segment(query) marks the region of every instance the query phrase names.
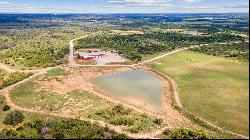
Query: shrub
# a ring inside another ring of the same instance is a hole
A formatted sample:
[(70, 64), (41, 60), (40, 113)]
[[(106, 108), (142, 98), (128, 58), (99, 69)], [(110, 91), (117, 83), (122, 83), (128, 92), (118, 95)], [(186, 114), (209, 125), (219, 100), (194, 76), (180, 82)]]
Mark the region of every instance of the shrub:
[(17, 139), (17, 134), (15, 130), (9, 129), (11, 130), (3, 129), (4, 130), (0, 131), (0, 139)]
[(11, 73), (10, 76), (9, 74), (7, 78), (2, 81), (2, 86), (1, 84), (0, 89), (4, 88), (5, 87), (9, 86), (25, 79), (31, 76), (33, 74), (31, 73), (16, 72), (13, 72), (15, 73)]
[(163, 123), (163, 119), (159, 118), (156, 118), (153, 122), (158, 125), (161, 125)]
[(123, 125), (130, 126), (134, 124), (135, 120), (132, 119), (127, 117), (118, 117), (120, 118), (116, 118), (111, 120), (111, 124), (118, 125)]
[(10, 106), (8, 105), (4, 105), (3, 110), (4, 111), (6, 111), (10, 110)]
[(14, 112), (10, 112), (9, 115), (8, 113), (4, 119), (3, 123), (7, 125), (14, 125), (14, 126), (20, 123), (24, 120), (24, 116), (23, 116), (22, 112), (18, 111), (12, 111)]
[(112, 114), (115, 115), (120, 114), (124, 115), (128, 115), (131, 111), (130, 110), (126, 110), (122, 105), (116, 105), (116, 106), (112, 108)]
[(138, 133), (144, 131), (146, 131), (150, 129), (150, 124), (145, 122), (146, 123), (141, 123), (137, 125), (136, 125), (130, 129), (129, 128), (129, 132), (134, 133)]
[(111, 139), (129, 139), (128, 135), (122, 134), (116, 133), (116, 132), (107, 128), (101, 126), (95, 123), (91, 123), (87, 121), (71, 120), (67, 120), (55, 119), (57, 120), (52, 119), (54, 120), (45, 121), (37, 120), (29, 122), (28, 122), (14, 130), (10, 129), (10, 130), (3, 129), (5, 130), (0, 131), (0, 138), (7, 139), (61, 139), (106, 139), (104, 138)]
[(178, 129), (170, 130), (168, 129), (163, 132), (163, 133), (168, 136), (169, 136), (173, 139), (210, 139), (210, 136), (203, 131), (199, 130), (194, 130), (185, 128), (182, 128)]
[(113, 139), (132, 139), (125, 134), (115, 134), (117, 135), (113, 135), (112, 138)]

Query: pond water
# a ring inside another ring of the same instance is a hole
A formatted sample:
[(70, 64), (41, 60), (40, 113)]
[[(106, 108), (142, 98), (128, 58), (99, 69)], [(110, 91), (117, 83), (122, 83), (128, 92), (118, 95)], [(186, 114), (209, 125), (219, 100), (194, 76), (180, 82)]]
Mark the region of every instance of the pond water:
[(149, 73), (147, 71), (139, 70), (135, 70), (131, 71), (123, 72), (120, 73), (109, 75), (103, 77), (95, 78), (92, 82), (101, 88), (105, 90), (109, 94), (132, 104), (142, 107), (147, 110), (156, 112), (160, 112), (162, 108), (161, 105), (161, 101), (164, 90), (164, 85), (162, 81)]

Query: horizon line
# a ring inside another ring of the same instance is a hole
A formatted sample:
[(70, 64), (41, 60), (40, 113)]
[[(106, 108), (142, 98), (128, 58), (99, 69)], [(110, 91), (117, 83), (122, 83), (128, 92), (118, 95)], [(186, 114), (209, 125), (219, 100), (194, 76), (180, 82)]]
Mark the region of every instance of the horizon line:
[(164, 13), (162, 12), (157, 13), (151, 12), (151, 13), (135, 12), (122, 13), (116, 12), (95, 12), (97, 13), (93, 12), (89, 13), (85, 12), (81, 13), (82, 12), (78, 13), (72, 13), (56, 12), (52, 13), (54, 12), (49, 13), (43, 12), (45, 13), (35, 12), (0, 12), (0, 14), (249, 14), (249, 10), (248, 12), (186, 12), (188, 13), (180, 12), (177, 13), (173, 12)]

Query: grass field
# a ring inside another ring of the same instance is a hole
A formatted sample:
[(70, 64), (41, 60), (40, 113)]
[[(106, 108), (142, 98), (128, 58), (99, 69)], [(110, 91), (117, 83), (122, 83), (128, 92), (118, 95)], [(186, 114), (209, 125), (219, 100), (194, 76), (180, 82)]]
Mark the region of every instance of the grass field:
[(164, 58), (158, 61), (154, 62), (149, 66), (164, 73), (174, 78), (177, 82), (180, 93), (181, 100), (185, 108), (192, 112), (197, 114), (214, 123), (226, 129), (243, 134), (248, 135), (249, 131), (249, 119), (249, 84), (249, 72), (248, 63), (240, 63), (228, 60), (221, 58), (197, 53), (188, 51), (180, 52)]

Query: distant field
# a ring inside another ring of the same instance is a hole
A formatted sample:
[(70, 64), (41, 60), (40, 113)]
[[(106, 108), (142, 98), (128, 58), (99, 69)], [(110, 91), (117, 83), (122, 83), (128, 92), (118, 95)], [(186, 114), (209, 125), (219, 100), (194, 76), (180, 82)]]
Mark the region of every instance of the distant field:
[(180, 52), (164, 58), (149, 65), (152, 66), (151, 67), (164, 73), (169, 75), (177, 81), (178, 86), (180, 92), (181, 100), (185, 108), (211, 121), (228, 130), (248, 135), (249, 127), (248, 128), (249, 122), (248, 120), (249, 116), (249, 84), (249, 72), (248, 63), (239, 63), (225, 59), (221, 58), (188, 51)]

